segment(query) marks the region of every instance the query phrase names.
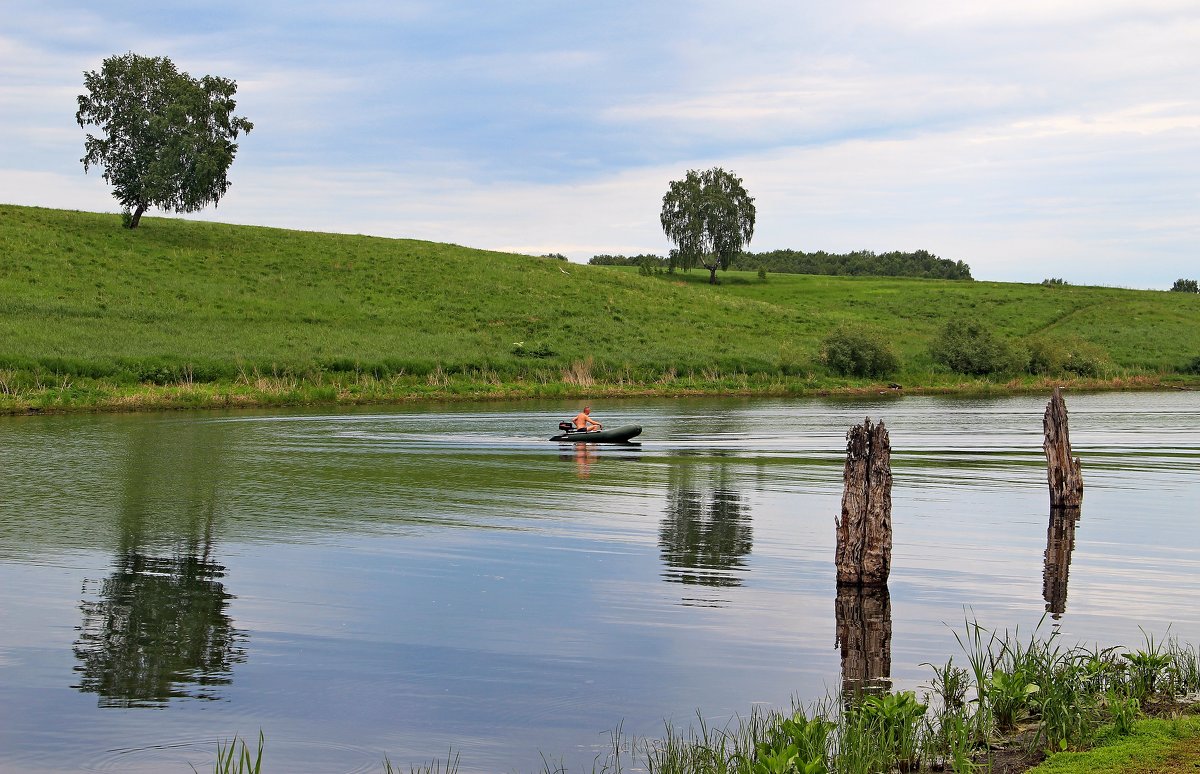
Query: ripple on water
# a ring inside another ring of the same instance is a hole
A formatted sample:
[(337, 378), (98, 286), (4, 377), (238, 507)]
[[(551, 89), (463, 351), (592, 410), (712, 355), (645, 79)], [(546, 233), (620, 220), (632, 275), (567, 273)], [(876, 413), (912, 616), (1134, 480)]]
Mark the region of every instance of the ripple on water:
[[(257, 736), (239, 737), (235, 744), (231, 738), (194, 738), (171, 740), (141, 747), (116, 748), (104, 751), (85, 762), (82, 771), (98, 774), (161, 774), (165, 772), (204, 771), (213, 769), (221, 749), (228, 750), (233, 742), (235, 753), (239, 753), (244, 742), (253, 760), (258, 754), (258, 740)], [(381, 771), (385, 753), (381, 750), (325, 740), (292, 738), (285, 736), (267, 738), (264, 734), (262, 760), (266, 771), (308, 771), (326, 774), (363, 774)]]

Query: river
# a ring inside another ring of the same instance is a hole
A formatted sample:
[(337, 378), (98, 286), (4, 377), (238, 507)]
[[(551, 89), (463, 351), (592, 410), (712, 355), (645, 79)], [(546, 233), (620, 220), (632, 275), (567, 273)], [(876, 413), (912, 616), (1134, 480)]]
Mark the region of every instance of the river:
[[(1057, 632), (1066, 641), (1138, 647), (1147, 634), (1200, 644), (1200, 392), (1067, 394), (1072, 439), (1087, 489), (1079, 523), (1054, 524), (1049, 516), (1041, 422), (1048, 396), (960, 399), (882, 395), (870, 399), (593, 401), (593, 416), (610, 425), (636, 422), (645, 428), (638, 445), (573, 447), (545, 440), (577, 404), (463, 404), (331, 412), (302, 411), (10, 417), (0, 424), (0, 772), (184, 772), (211, 769), (217, 740), (265, 735), (264, 772), (377, 772), (385, 756), (404, 769), (457, 752), (462, 772), (541, 771), (545, 761), (588, 772), (618, 726), (626, 736), (661, 737), (666, 723), (685, 729), (699, 716), (718, 727), (756, 706), (783, 707), (836, 693), (847, 670), (885, 672), (895, 689), (920, 689), (932, 674), (926, 663), (965, 662), (955, 638), (971, 619), (996, 630)], [(885, 422), (893, 449), (893, 570), (886, 594), (866, 600), (839, 598), (833, 576), (834, 522), (840, 508), (846, 430), (866, 417)], [(886, 624), (887, 653), (842, 654), (838, 627), (859, 625), (866, 618)]]

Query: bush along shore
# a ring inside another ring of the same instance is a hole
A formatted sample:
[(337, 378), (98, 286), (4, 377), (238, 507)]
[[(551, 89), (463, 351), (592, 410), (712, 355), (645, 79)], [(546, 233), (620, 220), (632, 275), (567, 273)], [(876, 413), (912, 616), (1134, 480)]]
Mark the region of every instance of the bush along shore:
[[(1149, 634), (1137, 648), (1064, 646), (1056, 632), (1048, 636), (991, 632), (973, 620), (955, 635), (962, 648), (961, 665), (951, 657), (942, 665), (929, 664), (931, 676), (921, 691), (889, 691), (876, 682), (857, 692), (783, 710), (755, 710), (718, 729), (701, 718), (686, 731), (668, 726), (662, 739), (628, 738), (619, 728), (611, 733), (611, 751), (595, 760), (591, 772), (649, 771), (659, 774), (875, 774), (895, 772), (987, 772), (1005, 774), (1027, 771), (1064, 774), (1192, 770), (1200, 761), (1200, 650), (1169, 636), (1160, 640)], [(260, 733), (256, 752), (242, 739), (218, 746), (215, 774), (261, 772), (265, 740)], [(411, 766), (408, 771), (438, 774), (458, 771), (461, 757), (452, 751), (445, 759)], [(566, 766), (543, 756), (543, 774), (567, 774)], [(380, 769), (388, 774), (400, 770), (385, 758)]]

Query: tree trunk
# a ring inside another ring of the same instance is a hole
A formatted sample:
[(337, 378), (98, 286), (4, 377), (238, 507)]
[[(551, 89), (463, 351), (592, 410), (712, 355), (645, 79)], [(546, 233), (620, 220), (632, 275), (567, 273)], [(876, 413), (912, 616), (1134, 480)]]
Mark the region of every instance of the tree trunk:
[(1083, 496), (1083, 486), (1080, 458), (1073, 458), (1069, 437), (1067, 412), (1060, 388), (1056, 387), (1044, 414), (1044, 449), (1047, 460), (1051, 508), (1080, 508)]
[(847, 432), (847, 455), (844, 472), (844, 491), (841, 516), (837, 523), (837, 543), (835, 559), (838, 585), (885, 586), (889, 577), (892, 545), (890, 443), (888, 434), (882, 422), (873, 427), (868, 417), (862, 425), (854, 426)]
[(134, 229), (138, 227), (141, 218), (148, 207), (144, 204), (138, 204), (130, 217), (128, 225), (128, 229)]
[(705, 267), (710, 269), (710, 279), (709, 283), (713, 285), (719, 284), (716, 277), (717, 265), (712, 267)]

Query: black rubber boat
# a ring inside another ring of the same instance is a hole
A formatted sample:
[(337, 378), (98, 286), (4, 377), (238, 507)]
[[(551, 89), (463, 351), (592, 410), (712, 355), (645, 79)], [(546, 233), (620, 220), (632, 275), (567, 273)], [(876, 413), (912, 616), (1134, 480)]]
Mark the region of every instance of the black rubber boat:
[(629, 424), (610, 429), (603, 429), (596, 431), (581, 431), (567, 430), (549, 439), (550, 441), (581, 443), (624, 443), (637, 436), (642, 432), (641, 425)]

